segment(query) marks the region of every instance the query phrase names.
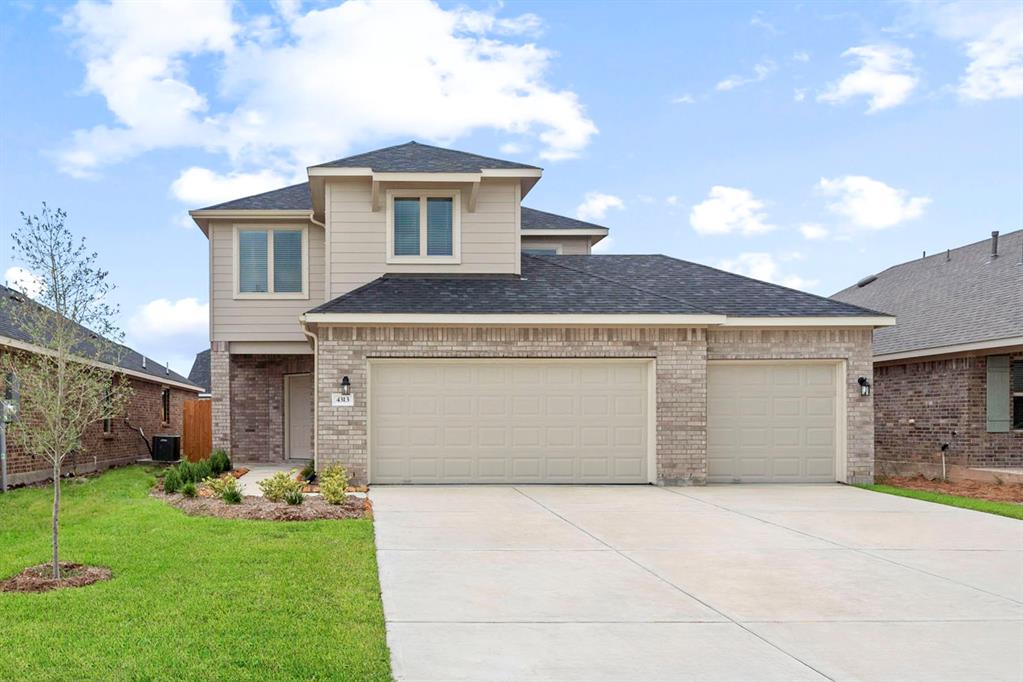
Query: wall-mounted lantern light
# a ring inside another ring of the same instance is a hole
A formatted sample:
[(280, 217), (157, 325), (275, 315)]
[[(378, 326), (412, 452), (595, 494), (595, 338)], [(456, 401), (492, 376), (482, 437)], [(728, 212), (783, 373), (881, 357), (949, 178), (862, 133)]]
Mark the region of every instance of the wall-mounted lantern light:
[(871, 385), (869, 381), (866, 377), (860, 376), (857, 381), (860, 387), (860, 396), (869, 396), (871, 392)]
[(351, 394), (351, 381), (347, 375), (342, 378), (340, 386), (341, 394), (347, 396)]

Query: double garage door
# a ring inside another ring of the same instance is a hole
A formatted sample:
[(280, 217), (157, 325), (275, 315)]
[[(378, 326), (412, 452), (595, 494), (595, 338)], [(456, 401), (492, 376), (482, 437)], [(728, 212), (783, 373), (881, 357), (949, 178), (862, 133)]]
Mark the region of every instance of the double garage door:
[[(370, 365), (370, 480), (375, 483), (644, 483), (654, 480), (654, 388), (653, 361), (620, 359), (571, 360), (453, 359), (449, 360), (373, 360)], [(707, 469), (710, 482), (831, 482), (835, 480), (837, 373), (834, 363), (760, 362), (708, 365), (707, 428)]]

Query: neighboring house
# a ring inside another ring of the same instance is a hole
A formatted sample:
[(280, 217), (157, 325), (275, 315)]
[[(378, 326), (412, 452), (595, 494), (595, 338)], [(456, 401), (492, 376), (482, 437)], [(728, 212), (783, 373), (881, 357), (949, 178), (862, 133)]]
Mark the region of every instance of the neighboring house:
[(1023, 467), (1023, 229), (897, 265), (834, 295), (833, 299), (891, 313), (898, 318), (898, 326), (874, 332), (874, 360), (875, 450), (879, 465), (897, 471), (915, 472), (939, 462), (943, 443), (948, 443), (947, 461), (958, 465)]
[(209, 395), (211, 390), (210, 367), (210, 349), (206, 349), (196, 354), (193, 364), (188, 376), (188, 380), (193, 384), (202, 388), (203, 393), (201, 395), (205, 396)]
[[(183, 401), (195, 397), (201, 389), (178, 374), (125, 346), (121, 346), (115, 369), (120, 380), (128, 381), (132, 388), (132, 396), (125, 414), (98, 421), (86, 430), (83, 450), (71, 454), (64, 462), (64, 472), (87, 473), (133, 462), (150, 455), (147, 445), (155, 434), (182, 434)], [(31, 344), (30, 337), (20, 326), (16, 307), (25, 303), (25, 295), (0, 285), (0, 354), (15, 352), (35, 352), (39, 348)], [(50, 479), (53, 465), (43, 456), (23, 451), (9, 438), (8, 443), (8, 482), (12, 485), (27, 484)]]
[(190, 212), (210, 241), (211, 371), (215, 447), (229, 448), (237, 460), (315, 459), (318, 466), (340, 461), (359, 483), (486, 483), (527, 482), (618, 483), (736, 481), (868, 481), (873, 477), (873, 411), (871, 397), (861, 397), (856, 379), (871, 376), (871, 331), (895, 320), (865, 309), (664, 256), (588, 255), (608, 228), (522, 207), (521, 201), (541, 178), (541, 168), (411, 142), (308, 168), (309, 182)]

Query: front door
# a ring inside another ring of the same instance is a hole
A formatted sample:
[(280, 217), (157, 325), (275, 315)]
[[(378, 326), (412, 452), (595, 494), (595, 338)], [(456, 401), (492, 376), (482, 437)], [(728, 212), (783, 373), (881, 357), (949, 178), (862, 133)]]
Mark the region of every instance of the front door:
[(310, 374), (297, 374), (285, 376), (285, 389), (286, 393), (285, 410), (286, 431), (285, 435), (286, 457), (290, 459), (313, 459), (313, 415), (312, 378)]

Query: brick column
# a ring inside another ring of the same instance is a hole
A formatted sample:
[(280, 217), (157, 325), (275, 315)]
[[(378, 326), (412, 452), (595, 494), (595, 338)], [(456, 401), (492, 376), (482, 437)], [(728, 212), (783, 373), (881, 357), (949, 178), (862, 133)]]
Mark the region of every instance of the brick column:
[(210, 362), (212, 405), (212, 434), (213, 448), (231, 451), (231, 406), (230, 383), (230, 355), (228, 349), (228, 342), (222, 341), (212, 341), (211, 346)]

